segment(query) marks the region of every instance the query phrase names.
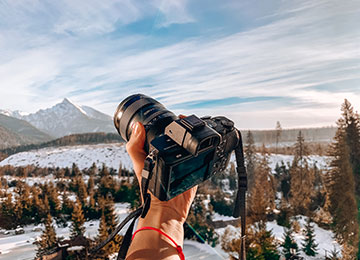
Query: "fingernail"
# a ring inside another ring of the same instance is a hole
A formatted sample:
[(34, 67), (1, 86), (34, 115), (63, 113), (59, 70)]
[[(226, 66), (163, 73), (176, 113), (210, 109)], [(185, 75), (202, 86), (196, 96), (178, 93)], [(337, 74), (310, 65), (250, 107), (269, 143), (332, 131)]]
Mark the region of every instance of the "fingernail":
[(135, 123), (133, 127), (134, 135), (138, 135), (139, 129), (139, 123), (137, 123), (139, 122)]

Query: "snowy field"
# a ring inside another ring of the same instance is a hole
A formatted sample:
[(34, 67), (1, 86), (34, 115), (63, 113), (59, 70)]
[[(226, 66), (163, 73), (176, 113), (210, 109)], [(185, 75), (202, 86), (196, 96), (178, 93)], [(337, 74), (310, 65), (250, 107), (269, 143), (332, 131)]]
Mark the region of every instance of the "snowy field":
[[(76, 163), (80, 169), (89, 168), (94, 163), (99, 167), (101, 167), (103, 163), (110, 168), (119, 169), (120, 162), (124, 168), (131, 170), (132, 168), (132, 163), (125, 149), (125, 145), (116, 143), (117, 144), (80, 145), (78, 146), (69, 146), (53, 148), (45, 148), (38, 150), (18, 153), (11, 156), (0, 162), (0, 166), (8, 165), (17, 166), (21, 166), (34, 165), (40, 167), (61, 167), (59, 168), (71, 167), (73, 163)], [(275, 169), (276, 163), (280, 165), (282, 160), (286, 164), (292, 162), (294, 156), (288, 155), (270, 154), (269, 159), (271, 169)], [(326, 156), (320, 156), (312, 155), (308, 157), (310, 165), (316, 164), (318, 168), (323, 169), (327, 168), (329, 158)], [(230, 160), (235, 163), (235, 157), (233, 153)]]
[(100, 167), (104, 164), (110, 168), (119, 169), (120, 162), (125, 169), (132, 169), (132, 164), (125, 148), (125, 144), (115, 144), (82, 145), (76, 146), (69, 146), (53, 148), (47, 148), (31, 151), (18, 153), (11, 156), (0, 162), (0, 166), (8, 165), (17, 166), (21, 166), (34, 165), (40, 167), (61, 167), (59, 168), (71, 167), (73, 163), (76, 163), (80, 169), (90, 168), (93, 163)]

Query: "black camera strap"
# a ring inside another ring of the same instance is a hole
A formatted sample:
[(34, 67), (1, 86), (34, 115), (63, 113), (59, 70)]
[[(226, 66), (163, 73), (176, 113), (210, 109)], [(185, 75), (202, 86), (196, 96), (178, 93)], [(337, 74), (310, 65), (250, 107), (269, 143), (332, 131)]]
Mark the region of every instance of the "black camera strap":
[(238, 188), (233, 215), (235, 218), (241, 217), (241, 236), (240, 240), (239, 259), (242, 260), (246, 260), (245, 242), (246, 236), (246, 202), (247, 180), (247, 175), (244, 160), (244, 155), (243, 150), (242, 139), (240, 131), (238, 131), (239, 137), (239, 142), (235, 150), (235, 154), (237, 167), (236, 169), (238, 176)]
[(149, 183), (152, 176), (152, 175), (154, 164), (152, 157), (153, 156), (147, 156), (144, 162), (144, 166), (142, 172), (141, 186), (141, 190), (143, 201), (143, 205), (139, 208), (142, 208), (141, 213), (137, 216), (134, 218), (125, 235), (118, 254), (117, 260), (125, 260), (126, 256), (127, 253), (130, 246), (134, 227), (136, 220), (139, 216), (144, 219), (150, 207), (151, 200), (151, 196), (148, 192)]
[(151, 157), (147, 157), (144, 163), (144, 167), (142, 171), (141, 189), (142, 193), (143, 203), (139, 208), (129, 214), (117, 227), (106, 239), (96, 246), (89, 251), (89, 255), (95, 255), (98, 251), (115, 238), (115, 237), (126, 224), (132, 219), (134, 219), (128, 228), (124, 237), (118, 253), (117, 260), (125, 260), (129, 247), (130, 247), (132, 235), (136, 220), (141, 216), (143, 218), (145, 217), (150, 207), (151, 199), (150, 195), (148, 191), (149, 182), (151, 178), (152, 170), (154, 165), (153, 161)]
[(129, 214), (116, 228), (106, 239), (94, 247), (95, 248), (90, 249), (89, 253), (90, 255), (94, 255), (102, 248), (112, 240), (113, 240), (119, 231), (132, 219), (137, 219), (141, 214), (143, 210), (143, 205), (137, 209)]

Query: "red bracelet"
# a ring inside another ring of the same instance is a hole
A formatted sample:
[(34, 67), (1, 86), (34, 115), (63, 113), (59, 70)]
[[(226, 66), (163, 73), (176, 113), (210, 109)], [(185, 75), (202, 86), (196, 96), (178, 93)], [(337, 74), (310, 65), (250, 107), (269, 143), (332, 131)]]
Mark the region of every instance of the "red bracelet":
[(185, 257), (182, 250), (181, 246), (176, 243), (172, 238), (165, 233), (159, 229), (152, 227), (143, 227), (135, 231), (132, 237), (132, 241), (137, 233), (142, 230), (153, 230), (158, 232), (168, 238), (175, 246), (181, 260), (185, 260)]

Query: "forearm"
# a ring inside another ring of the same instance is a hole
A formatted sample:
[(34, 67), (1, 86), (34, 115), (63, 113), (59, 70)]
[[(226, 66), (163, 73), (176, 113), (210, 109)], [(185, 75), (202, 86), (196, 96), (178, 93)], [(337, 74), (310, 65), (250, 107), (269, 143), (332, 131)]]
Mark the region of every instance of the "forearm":
[[(138, 259), (156, 259), (179, 260), (179, 256), (174, 244), (169, 239), (157, 232), (152, 230), (142, 230), (136, 234), (132, 242), (127, 255), (127, 260)], [(140, 218), (137, 228), (138, 230), (142, 227), (151, 227), (158, 228), (172, 238), (178, 245), (183, 246), (183, 236), (184, 238), (183, 222), (180, 218), (180, 220), (173, 216), (172, 209), (165, 208), (151, 208), (145, 218)]]

